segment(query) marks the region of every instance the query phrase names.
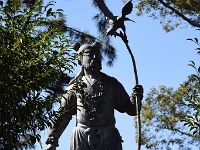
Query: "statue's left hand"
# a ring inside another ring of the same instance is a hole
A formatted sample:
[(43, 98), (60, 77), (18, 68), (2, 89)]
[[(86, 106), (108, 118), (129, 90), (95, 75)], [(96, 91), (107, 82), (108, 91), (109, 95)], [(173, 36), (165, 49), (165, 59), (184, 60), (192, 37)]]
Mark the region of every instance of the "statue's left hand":
[(46, 150), (56, 150), (56, 146), (52, 144), (48, 144)]
[(56, 138), (55, 137), (53, 134), (50, 134), (46, 142), (47, 146), (46, 150), (56, 150), (56, 147), (60, 146), (58, 144), (58, 139)]

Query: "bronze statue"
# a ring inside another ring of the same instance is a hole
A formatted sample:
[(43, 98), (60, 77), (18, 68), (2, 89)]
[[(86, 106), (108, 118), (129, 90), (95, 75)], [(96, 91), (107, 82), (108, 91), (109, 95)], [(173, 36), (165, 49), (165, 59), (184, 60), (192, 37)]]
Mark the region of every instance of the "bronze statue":
[[(129, 96), (120, 82), (116, 79), (105, 74), (100, 71), (102, 69), (101, 62), (100, 43), (96, 42), (92, 44), (88, 44), (80, 46), (78, 43), (74, 44), (74, 48), (77, 49), (79, 63), (81, 66), (81, 70), (78, 74), (70, 83), (68, 87), (66, 92), (61, 100), (60, 108), (58, 111), (59, 116), (55, 118), (50, 127), (49, 136), (46, 143), (47, 144), (47, 150), (55, 150), (58, 145), (58, 140), (70, 121), (72, 115), (76, 115), (77, 124), (76, 125), (72, 132), (70, 147), (70, 150), (122, 150), (122, 140), (120, 135), (118, 131), (115, 127), (115, 122), (114, 111), (115, 109), (122, 113), (126, 112), (128, 115), (132, 116), (136, 115), (137, 111), (135, 103), (135, 98), (136, 94), (142, 101), (143, 95), (143, 89), (141, 85), (136, 85), (133, 89), (133, 93), (130, 98)], [(141, 103), (138, 104), (141, 106)]]

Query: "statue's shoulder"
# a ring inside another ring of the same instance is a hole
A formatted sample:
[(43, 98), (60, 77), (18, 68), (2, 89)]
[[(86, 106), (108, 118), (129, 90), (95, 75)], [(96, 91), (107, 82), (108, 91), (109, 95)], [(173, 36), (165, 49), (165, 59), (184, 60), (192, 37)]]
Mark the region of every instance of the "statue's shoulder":
[(75, 84), (72, 84), (68, 85), (69, 86), (65, 89), (68, 90), (72, 90), (75, 86)]
[(115, 78), (110, 76), (104, 73), (102, 73), (102, 77), (105, 83), (113, 84), (117, 84), (120, 82)]
[(74, 84), (69, 84), (66, 89), (65, 93), (69, 94), (70, 93), (75, 93), (76, 89), (75, 91), (76, 87), (76, 85)]

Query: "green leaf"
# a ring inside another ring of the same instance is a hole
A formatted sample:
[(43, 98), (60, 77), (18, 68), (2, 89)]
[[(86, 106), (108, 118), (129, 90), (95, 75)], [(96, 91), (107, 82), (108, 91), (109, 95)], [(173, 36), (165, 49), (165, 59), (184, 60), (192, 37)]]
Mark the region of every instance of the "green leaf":
[(193, 41), (193, 39), (189, 38), (187, 40)]
[(41, 138), (41, 137), (38, 133), (36, 136), (37, 141), (40, 142)]
[(43, 6), (39, 6), (39, 11), (42, 12)]
[(47, 12), (47, 16), (50, 16), (52, 12), (52, 8), (49, 8)]
[(196, 127), (192, 127), (191, 126), (190, 131), (194, 129), (196, 129)]
[(200, 73), (200, 65), (198, 68), (198, 73)]
[(58, 9), (55, 11), (59, 11), (63, 12), (63, 9)]
[(36, 142), (36, 138), (34, 136), (30, 135), (29, 134), (31, 143), (33, 146)]
[(195, 62), (193, 61), (189, 61), (192, 63), (188, 64), (188, 66), (193, 66), (191, 67), (195, 68)]
[(197, 42), (198, 44), (198, 38), (194, 38), (196, 44)]
[(196, 129), (193, 133), (194, 136), (197, 132), (197, 131)]
[(196, 48), (195, 50), (200, 50), (200, 48)]

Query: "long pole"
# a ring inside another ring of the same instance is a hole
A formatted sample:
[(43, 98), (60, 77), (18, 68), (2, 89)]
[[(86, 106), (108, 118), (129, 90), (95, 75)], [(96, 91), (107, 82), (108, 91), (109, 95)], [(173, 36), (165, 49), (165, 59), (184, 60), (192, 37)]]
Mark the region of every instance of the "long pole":
[[(135, 59), (130, 47), (128, 43), (127, 37), (125, 33), (123, 35), (122, 33), (118, 34), (116, 33), (117, 36), (121, 37), (121, 38), (125, 44), (128, 51), (131, 57), (133, 68), (134, 72), (135, 80), (136, 85), (139, 85), (139, 82), (137, 73), (137, 69)], [(137, 116), (137, 120), (138, 136), (138, 150), (142, 149), (141, 148), (141, 121), (140, 112), (140, 108), (138, 107), (141, 107), (137, 104), (139, 104), (141, 100), (139, 98), (137, 94), (136, 96), (136, 100)]]
[[(140, 114), (140, 110), (139, 106), (140, 107), (138, 104), (140, 103), (140, 100), (136, 94), (136, 100), (137, 116), (137, 120), (138, 136), (138, 150), (142, 149), (141, 148), (141, 120)], [(128, 42), (125, 42), (125, 44), (131, 57), (133, 67), (134, 71), (135, 81), (136, 85), (139, 85), (138, 77), (137, 72), (136, 63), (132, 52), (128, 44)]]

